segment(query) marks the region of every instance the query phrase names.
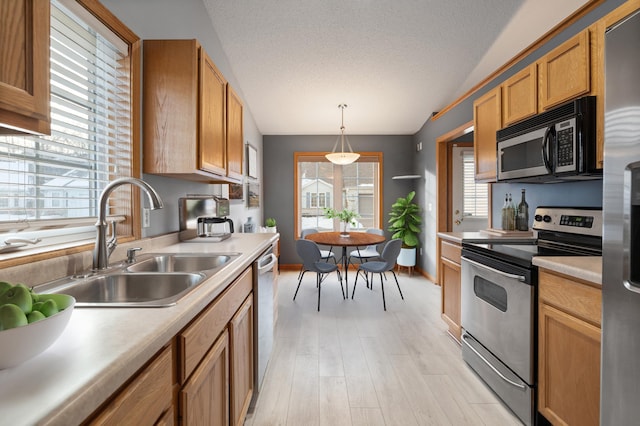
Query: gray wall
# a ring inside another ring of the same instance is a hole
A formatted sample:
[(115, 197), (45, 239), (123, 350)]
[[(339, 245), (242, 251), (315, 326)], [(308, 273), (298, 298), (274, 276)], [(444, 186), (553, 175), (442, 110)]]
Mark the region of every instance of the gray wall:
[[(242, 90), (237, 81), (209, 17), (202, 0), (102, 0), (103, 4), (126, 25), (142, 39), (197, 39), (241, 98), (244, 98)], [(197, 183), (171, 178), (144, 174), (143, 179), (151, 184), (159, 193), (163, 200), (165, 207), (161, 210), (151, 211), (151, 226), (143, 230), (144, 236), (155, 236), (178, 230), (178, 198), (188, 194), (203, 194), (228, 195), (228, 186)], [(244, 140), (254, 146), (258, 152), (259, 174), (261, 174), (262, 137), (255, 123), (249, 107), (244, 103)], [(246, 209), (243, 203), (231, 202), (231, 215), (237, 232), (250, 215), (255, 223), (262, 224), (262, 209)]]
[[(337, 136), (273, 136), (265, 135), (263, 143), (264, 149), (264, 217), (274, 217), (277, 221), (278, 231), (281, 235), (281, 254), (280, 263), (285, 264), (296, 264), (301, 262), (295, 252), (294, 242), (297, 237), (294, 233), (294, 152), (327, 152), (331, 150)], [(386, 230), (390, 206), (398, 197), (402, 197), (415, 188), (415, 180), (391, 180), (392, 176), (412, 173), (411, 160), (415, 152), (411, 136), (349, 136), (349, 141), (354, 151), (383, 152), (383, 217), (382, 228)]]
[[(423, 142), (423, 151), (415, 155), (414, 168), (415, 172), (423, 175), (426, 179), (418, 181), (417, 195), (422, 206), (427, 207), (436, 203), (436, 182), (435, 178), (436, 168), (435, 158), (436, 150), (436, 138), (473, 119), (473, 101), (501, 83), (507, 78), (538, 59), (546, 53), (611, 11), (622, 4), (624, 0), (607, 0), (603, 4), (560, 34), (545, 45), (502, 74), (485, 87), (435, 121), (426, 121), (422, 128), (414, 136), (414, 143)], [(493, 226), (500, 227), (500, 215), (505, 193), (511, 193), (519, 200), (522, 187), (526, 189), (527, 199), (531, 212), (539, 205), (560, 206), (568, 205), (575, 206), (602, 206), (602, 180), (597, 181), (545, 184), (494, 184), (492, 189), (493, 201), (492, 209), (493, 215)], [(419, 260), (418, 266), (434, 277), (436, 270), (436, 222), (435, 209), (427, 210), (425, 232), (421, 235), (424, 254)]]

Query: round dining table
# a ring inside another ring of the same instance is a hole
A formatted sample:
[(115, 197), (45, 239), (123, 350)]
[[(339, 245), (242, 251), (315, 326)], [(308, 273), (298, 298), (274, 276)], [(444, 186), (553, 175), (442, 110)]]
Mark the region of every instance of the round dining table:
[(356, 249), (367, 246), (381, 243), (385, 241), (385, 237), (382, 235), (364, 232), (349, 232), (347, 236), (340, 232), (318, 232), (306, 236), (306, 239), (316, 242), (318, 244), (336, 247), (342, 247), (342, 256), (341, 261), (344, 274), (346, 290), (348, 295), (348, 268), (349, 264), (347, 252), (347, 247), (356, 247)]

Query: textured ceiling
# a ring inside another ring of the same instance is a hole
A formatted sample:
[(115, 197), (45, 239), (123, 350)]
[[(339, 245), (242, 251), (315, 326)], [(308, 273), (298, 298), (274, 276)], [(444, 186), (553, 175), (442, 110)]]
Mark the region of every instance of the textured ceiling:
[(244, 97), (246, 107), (251, 111), (260, 132), (266, 135), (283, 134), (338, 134), (340, 125), (339, 103), (346, 103), (345, 124), (347, 134), (415, 134), (430, 115), (446, 106), (583, 4), (586, 0), (415, 0), (203, 0)]

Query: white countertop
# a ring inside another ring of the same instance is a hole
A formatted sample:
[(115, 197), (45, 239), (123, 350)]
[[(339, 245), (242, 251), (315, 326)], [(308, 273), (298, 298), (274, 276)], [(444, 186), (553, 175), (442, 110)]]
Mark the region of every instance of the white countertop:
[(587, 281), (595, 284), (602, 285), (602, 257), (598, 256), (537, 256), (533, 258), (533, 265), (566, 275)]
[(178, 302), (175, 306), (163, 308), (75, 308), (67, 328), (56, 342), (41, 354), (19, 366), (0, 371), (0, 425), (30, 425), (34, 424), (63, 425), (79, 424), (120, 387), (193, 318), (230, 284), (239, 273), (247, 267), (278, 238), (280, 234), (257, 233), (253, 234), (235, 234), (225, 241), (214, 243), (180, 243), (161, 248), (163, 252), (238, 252), (242, 254)]

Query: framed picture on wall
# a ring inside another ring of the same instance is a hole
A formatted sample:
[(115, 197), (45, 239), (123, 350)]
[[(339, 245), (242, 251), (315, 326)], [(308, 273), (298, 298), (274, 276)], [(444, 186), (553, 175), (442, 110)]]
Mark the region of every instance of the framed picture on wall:
[(260, 205), (260, 188), (258, 183), (247, 183), (247, 208), (258, 208)]
[(229, 199), (232, 200), (242, 200), (243, 198), (243, 191), (244, 187), (243, 184), (229, 184)]
[(247, 143), (247, 170), (248, 176), (254, 178), (258, 179), (257, 162), (257, 151), (254, 147)]

